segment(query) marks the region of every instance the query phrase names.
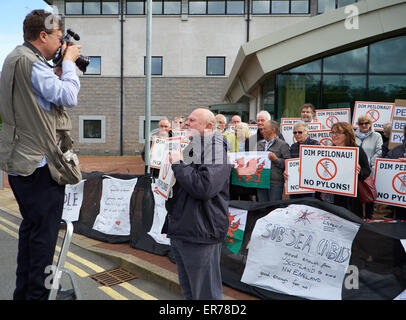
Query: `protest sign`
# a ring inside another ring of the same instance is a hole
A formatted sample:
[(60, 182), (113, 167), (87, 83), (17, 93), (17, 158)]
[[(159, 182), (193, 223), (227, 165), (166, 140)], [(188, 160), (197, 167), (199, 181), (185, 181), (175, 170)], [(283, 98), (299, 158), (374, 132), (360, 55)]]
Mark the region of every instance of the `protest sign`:
[(250, 136), (251, 136), (257, 133), (257, 125), (253, 124), (249, 124), (248, 126), (250, 134)]
[(63, 220), (73, 222), (79, 220), (80, 210), (82, 205), (83, 199), (83, 192), (85, 179), (76, 184), (74, 185), (69, 185), (69, 184), (65, 186), (65, 194), (63, 211), (62, 218)]
[[(310, 299), (337, 300), (342, 299), (342, 290), (344, 278), (350, 261), (352, 243), (359, 229), (359, 225), (328, 212), (311, 206), (291, 204), (287, 207), (274, 210), (264, 217), (257, 220), (253, 231), (251, 235), (247, 261), (241, 281), (250, 285), (277, 292)], [(273, 257), (268, 260), (264, 257)]]
[(357, 193), (358, 173), (357, 174), (358, 156), (359, 151), (357, 147), (318, 146), (310, 146), (300, 145), (300, 160), (299, 187), (330, 193), (356, 197)]
[(352, 128), (358, 128), (358, 124), (357, 122), (359, 117), (363, 115), (368, 115), (372, 120), (372, 126), (375, 131), (383, 131), (383, 125), (388, 122), (392, 122), (393, 109), (394, 103), (370, 102), (364, 102), (356, 101), (355, 103), (352, 124)]
[(130, 202), (133, 191), (138, 179), (138, 178), (127, 180), (125, 180), (104, 176), (102, 183), (102, 194), (100, 202), (100, 210), (95, 220), (93, 227), (94, 230), (107, 234), (114, 235), (130, 235)]
[(393, 117), (392, 128), (389, 145), (389, 149), (392, 149), (397, 146), (401, 144), (404, 138), (404, 127), (406, 124), (406, 100), (396, 99), (394, 108)]
[(166, 235), (161, 233), (162, 228), (164, 224), (166, 218), (167, 212), (165, 205), (165, 198), (160, 195), (156, 190), (156, 184), (151, 182), (151, 188), (153, 192), (154, 200), (154, 213), (153, 222), (150, 231), (147, 233), (158, 243), (163, 244), (170, 245), (170, 239)]
[(247, 215), (248, 210), (245, 210), (229, 207), (228, 213), (229, 219), (229, 226), (227, 234), (225, 238), (226, 247), (235, 254), (237, 254), (241, 247), (245, 230)]
[(237, 185), (245, 187), (258, 188), (263, 188), (268, 189), (270, 185), (270, 176), (271, 162), (268, 158), (268, 152), (262, 151), (264, 152), (234, 152), (228, 154), (229, 163), (232, 165), (232, 170), (231, 181), (233, 185)]
[(329, 129), (325, 129), (323, 130), (309, 131), (309, 137), (317, 141), (322, 145), (325, 146), (329, 146), (333, 145), (333, 142), (330, 135), (331, 134), (331, 130)]
[(340, 108), (338, 109), (317, 109), (316, 112), (316, 121), (321, 123), (322, 125), (322, 129), (331, 129), (332, 125), (335, 123), (340, 122), (344, 122), (351, 123), (350, 114), (350, 108)]
[(302, 120), (300, 119), (302, 118), (281, 118), (281, 124), (294, 124)]
[(403, 207), (406, 207), (406, 162), (401, 162), (396, 160), (388, 159), (377, 159), (375, 167), (374, 180), (377, 191), (378, 196), (375, 202), (380, 203)]
[(176, 130), (172, 130), (172, 137), (186, 137), (186, 130), (180, 129)]
[[(289, 145), (290, 146), (297, 141), (296, 140), (294, 137), (293, 131), (295, 124), (281, 124), (280, 127), (280, 131), (284, 139)], [(322, 125), (320, 124), (322, 123), (307, 123), (309, 132), (310, 131), (317, 130), (321, 130)]]
[(304, 189), (299, 187), (299, 179), (300, 159), (298, 158), (295, 158), (291, 159), (286, 159), (285, 162), (285, 167), (287, 172), (288, 178), (285, 182), (285, 193), (288, 194), (298, 194), (311, 193), (315, 192), (312, 190)]
[(150, 153), (150, 167), (160, 169), (161, 165), (162, 158), (166, 143), (166, 138), (162, 138), (157, 136), (154, 136), (152, 142)]

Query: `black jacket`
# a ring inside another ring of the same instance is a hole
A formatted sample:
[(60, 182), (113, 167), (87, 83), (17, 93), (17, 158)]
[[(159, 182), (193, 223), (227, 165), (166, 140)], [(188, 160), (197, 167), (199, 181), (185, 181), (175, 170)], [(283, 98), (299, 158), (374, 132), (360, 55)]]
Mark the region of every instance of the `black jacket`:
[[(173, 190), (173, 197), (168, 199), (166, 203), (167, 215), (162, 231), (170, 238), (175, 238), (195, 243), (217, 243), (222, 242), (227, 233), (229, 224), (228, 217), (229, 191), (229, 182), (231, 166), (227, 162), (227, 143), (221, 134), (216, 133), (209, 138), (200, 140), (195, 138), (183, 151), (185, 160), (172, 166), (176, 180)], [(214, 145), (222, 150), (214, 152)], [(199, 148), (197, 144), (200, 144), (201, 152), (196, 152)], [(208, 156), (208, 160), (204, 161), (204, 155)]]
[(397, 146), (391, 150), (390, 150), (386, 156), (386, 158), (395, 159), (402, 158), (406, 157), (406, 142), (405, 140), (402, 144)]

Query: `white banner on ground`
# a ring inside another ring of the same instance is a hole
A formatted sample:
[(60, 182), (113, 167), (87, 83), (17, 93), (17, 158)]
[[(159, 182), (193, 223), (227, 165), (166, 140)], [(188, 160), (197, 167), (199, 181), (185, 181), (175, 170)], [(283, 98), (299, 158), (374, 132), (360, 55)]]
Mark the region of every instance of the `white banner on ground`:
[(324, 192), (349, 196), (356, 197), (357, 195), (358, 175), (357, 171), (358, 159), (358, 153), (359, 151), (357, 147), (348, 147), (308, 146), (300, 145), (300, 166), (299, 187)]
[(276, 209), (257, 221), (251, 236), (247, 261), (241, 281), (250, 285), (277, 292), (310, 299), (341, 300), (343, 281), (350, 261), (352, 243), (359, 229), (359, 225), (317, 208), (304, 205), (290, 205), (286, 208)]
[(285, 193), (288, 194), (299, 194), (312, 193), (315, 191), (302, 188), (299, 187), (299, 179), (300, 159), (298, 158), (294, 158), (290, 159), (286, 159), (285, 162), (285, 166), (287, 171), (288, 177), (288, 178), (285, 182)]
[(104, 233), (104, 234), (125, 236), (130, 235), (130, 202), (133, 191), (138, 179), (138, 178), (127, 180), (119, 179), (107, 176), (103, 176), (102, 185), (102, 194), (100, 202), (100, 211), (95, 220), (93, 227), (94, 230)]
[(316, 112), (316, 121), (322, 123), (322, 129), (331, 129), (332, 125), (335, 123), (340, 122), (344, 122), (351, 123), (350, 112), (350, 108), (341, 108), (337, 109), (317, 109)]
[(155, 191), (156, 185), (157, 184), (153, 183), (151, 185), (152, 192), (154, 196), (155, 205), (154, 208), (154, 214), (152, 227), (148, 233), (156, 242), (161, 244), (170, 245), (170, 239), (166, 237), (166, 234), (162, 234), (161, 231), (164, 224), (167, 213), (165, 206), (165, 202), (166, 202), (165, 198), (160, 195)]
[(406, 162), (402, 162), (390, 159), (377, 159), (375, 167), (374, 180), (377, 191), (378, 196), (375, 202), (380, 203), (403, 207), (406, 207)]
[(82, 204), (83, 200), (83, 196), (84, 184), (86, 180), (82, 180), (77, 184), (73, 185), (69, 185), (69, 184), (65, 186), (65, 195), (62, 219), (66, 221), (74, 222), (79, 220), (80, 211)]
[(368, 115), (372, 120), (372, 125), (375, 131), (383, 131), (383, 126), (385, 123), (392, 122), (393, 112), (394, 103), (370, 102), (366, 102), (356, 101), (355, 103), (352, 124), (353, 128), (358, 128), (358, 118), (363, 115)]

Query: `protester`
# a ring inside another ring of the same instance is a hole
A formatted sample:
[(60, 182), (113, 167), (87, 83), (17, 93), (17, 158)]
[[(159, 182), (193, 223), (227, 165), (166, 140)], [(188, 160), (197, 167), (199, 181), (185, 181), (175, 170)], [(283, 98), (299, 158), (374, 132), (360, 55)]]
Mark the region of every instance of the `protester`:
[[(404, 130), (403, 135), (404, 133), (403, 142), (398, 146), (397, 146), (388, 152), (386, 158), (392, 159), (396, 159), (397, 161), (406, 162), (406, 126), (404, 126)], [(395, 206), (394, 208), (393, 206), (393, 214), (396, 219), (402, 220), (406, 220), (406, 208), (404, 207), (399, 207)]]
[(306, 103), (301, 107), (300, 112), (301, 110), (301, 120), (306, 123), (310, 123), (315, 121), (314, 120), (316, 115), (315, 107), (310, 103)]
[[(366, 178), (370, 175), (371, 171), (368, 160), (368, 158), (362, 147), (358, 146), (355, 141), (355, 136), (354, 132), (352, 128), (349, 123), (343, 122), (338, 122), (332, 125), (331, 132), (331, 137), (334, 146), (357, 147), (359, 150), (359, 159), (357, 167), (358, 177), (358, 181), (367, 179)], [(332, 202), (336, 205), (342, 206), (355, 214), (361, 218), (363, 218), (362, 206), (358, 198), (359, 197), (354, 197), (334, 194), (333, 196), (334, 198)], [(324, 194), (322, 194), (322, 199), (325, 199)]]
[(227, 162), (227, 147), (222, 135), (215, 131), (216, 124), (214, 114), (206, 109), (198, 108), (191, 113), (186, 122), (188, 130), (194, 131), (191, 141), (183, 152), (176, 152), (169, 157), (176, 180), (172, 190), (173, 196), (166, 201), (167, 217), (162, 232), (167, 234), (170, 239), (178, 271), (179, 281), (185, 299), (222, 299), (222, 282), (220, 266), (221, 247), (228, 230), (228, 224), (229, 180), (231, 167)]
[(231, 124), (234, 125), (235, 125), (239, 123), (241, 123), (241, 121), (242, 121), (240, 116), (238, 115), (234, 115), (232, 118)]
[(289, 149), (289, 145), (278, 137), (279, 123), (273, 120), (267, 120), (263, 128), (262, 133), (265, 139), (258, 142), (257, 151), (268, 151), (268, 157), (271, 161), (270, 180), (270, 189), (257, 189), (258, 202), (264, 202), (280, 200), (282, 199), (284, 180), (283, 174), (285, 167), (285, 160), (291, 157)]
[[(374, 131), (372, 124), (372, 119), (367, 115), (362, 115), (357, 119), (358, 127), (355, 132), (355, 138), (356, 144), (362, 147), (366, 154), (368, 158), (369, 163), (371, 170), (371, 174), (373, 177), (375, 164), (376, 159), (381, 157), (382, 151), (382, 144), (383, 144), (381, 135), (377, 132)], [(374, 202), (365, 204), (365, 219), (372, 219), (374, 210)]]
[(262, 110), (257, 115), (257, 133), (253, 135), (251, 135), (249, 139), (248, 144), (246, 144), (246, 151), (256, 151), (257, 145), (258, 142), (264, 139), (262, 132), (265, 122), (271, 120), (271, 116), (268, 111)]
[(307, 123), (301, 121), (297, 123), (296, 123), (293, 128), (293, 134), (296, 141), (296, 142), (291, 145), (290, 148), (291, 157), (294, 158), (299, 158), (300, 146), (301, 145), (320, 145), (320, 143), (316, 140), (310, 138), (308, 134), (309, 131)]
[(383, 135), (382, 140), (383, 138), (382, 151), (382, 158), (385, 158), (387, 155), (389, 151), (390, 136), (392, 128), (392, 123), (388, 122), (390, 123), (385, 123), (383, 127)]
[(236, 136), (235, 142), (236, 140), (235, 151), (237, 152), (241, 152), (245, 151), (246, 147), (246, 144), (249, 144), (248, 140), (250, 137), (250, 133), (249, 128), (247, 124), (243, 122), (241, 122), (235, 126), (235, 138)]
[[(53, 264), (53, 258), (64, 205), (65, 185), (79, 183), (81, 177), (76, 155), (71, 153), (72, 141), (69, 135), (70, 127), (69, 117), (63, 107), (73, 107), (77, 105), (80, 83), (76, 71), (75, 62), (80, 55), (81, 45), (72, 45), (66, 48), (66, 43), (61, 44), (62, 33), (64, 28), (62, 20), (57, 16), (43, 10), (34, 10), (26, 16), (23, 24), (24, 44), (15, 48), (5, 59), (1, 76), (0, 89), (0, 110), (3, 126), (0, 137), (0, 167), (9, 174), (8, 180), (18, 204), (23, 219), (20, 226), (16, 279), (16, 288), (12, 297), (16, 300), (44, 300), (48, 298), (50, 288), (45, 287), (46, 268)], [(62, 65), (57, 67), (55, 73), (53, 67), (47, 61), (53, 59), (60, 48), (64, 54)], [(72, 155), (72, 162), (61, 154)], [(54, 23), (47, 24), (48, 20)]]
[(228, 146), (229, 147), (227, 147), (229, 151), (236, 151), (232, 149), (235, 145), (235, 134), (232, 132), (226, 130), (227, 120), (225, 116), (221, 114), (217, 114), (215, 117), (216, 121), (216, 126), (217, 132), (221, 133), (226, 140), (227, 140)]
[(172, 127), (173, 127), (173, 130), (182, 130), (184, 128), (185, 118), (182, 116), (176, 116), (174, 119), (173, 123), (174, 123)]

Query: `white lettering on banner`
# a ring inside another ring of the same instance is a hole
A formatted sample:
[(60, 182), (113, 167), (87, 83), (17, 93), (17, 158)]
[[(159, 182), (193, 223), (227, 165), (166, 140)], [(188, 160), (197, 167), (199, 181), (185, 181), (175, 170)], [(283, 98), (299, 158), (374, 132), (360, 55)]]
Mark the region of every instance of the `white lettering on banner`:
[(406, 163), (390, 159), (377, 159), (376, 164), (374, 176), (374, 180), (376, 187), (378, 196), (375, 202), (393, 205), (395, 206), (406, 207)]
[(299, 185), (299, 177), (300, 161), (299, 157), (294, 159), (289, 159), (285, 160), (285, 166), (287, 171), (288, 177), (288, 178), (285, 182), (285, 193), (288, 194), (296, 194), (313, 193), (314, 191), (306, 189), (300, 188)]
[(356, 101), (355, 103), (353, 116), (352, 123), (353, 128), (358, 128), (358, 120), (360, 116), (364, 115), (368, 115), (372, 120), (372, 125), (375, 131), (383, 131), (383, 126), (385, 123), (392, 122), (393, 113), (394, 107), (394, 103), (367, 102)]
[[(317, 208), (304, 205), (290, 205), (286, 208), (276, 209), (257, 221), (251, 236), (250, 245), (246, 264), (241, 281), (245, 283), (265, 289), (310, 299), (332, 299), (337, 300), (341, 299), (341, 292), (344, 279), (351, 255), (352, 242), (359, 229), (359, 225)], [(265, 259), (265, 257), (272, 257), (272, 259)]]
[(312, 190), (357, 197), (357, 189), (358, 175), (357, 171), (358, 159), (358, 148), (354, 147), (339, 147), (317, 146), (308, 146), (300, 145), (300, 164), (299, 187)]
[(65, 185), (65, 195), (62, 219), (66, 221), (74, 222), (79, 220), (80, 210), (82, 205), (83, 199), (83, 194), (84, 184), (85, 180), (81, 180), (78, 184), (72, 185)]
[(127, 180), (118, 179), (107, 176), (103, 176), (102, 185), (102, 194), (100, 202), (100, 211), (95, 220), (93, 227), (94, 230), (111, 235), (120, 235), (125, 236), (130, 234), (130, 202), (133, 191), (137, 182), (138, 178)]

